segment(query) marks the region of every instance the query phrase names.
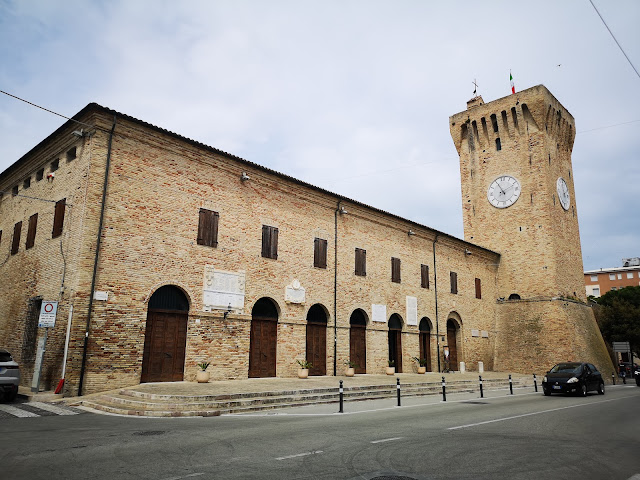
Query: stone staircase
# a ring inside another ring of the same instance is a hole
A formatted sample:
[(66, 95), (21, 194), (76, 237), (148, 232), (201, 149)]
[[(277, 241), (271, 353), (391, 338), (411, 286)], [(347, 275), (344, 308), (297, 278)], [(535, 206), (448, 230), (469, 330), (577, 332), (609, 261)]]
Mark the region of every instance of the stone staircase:
[[(114, 414), (155, 417), (210, 416), (253, 412), (281, 408), (333, 403), (339, 403), (339, 392), (337, 387), (245, 393), (229, 393), (213, 395), (168, 395), (139, 391), (134, 386), (115, 391), (74, 399), (65, 403), (72, 406), (84, 406), (92, 409)], [(392, 398), (397, 395), (396, 384), (389, 383), (384, 385), (369, 385), (348, 387), (344, 387), (344, 402), (348, 402)], [(401, 388), (401, 397), (439, 395), (442, 391), (441, 382), (402, 383)], [(470, 380), (447, 381), (447, 393), (479, 392), (478, 382)], [(483, 381), (483, 390), (509, 389), (508, 379), (489, 379)], [(530, 380), (525, 378), (517, 378), (513, 380), (513, 388), (532, 388)]]

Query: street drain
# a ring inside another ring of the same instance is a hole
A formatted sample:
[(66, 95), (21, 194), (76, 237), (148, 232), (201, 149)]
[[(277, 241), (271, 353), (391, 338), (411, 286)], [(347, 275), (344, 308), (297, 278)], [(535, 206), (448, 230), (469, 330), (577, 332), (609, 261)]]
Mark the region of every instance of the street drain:
[(139, 432), (134, 432), (133, 435), (144, 436), (150, 436), (161, 435), (165, 433), (165, 431), (137, 431)]

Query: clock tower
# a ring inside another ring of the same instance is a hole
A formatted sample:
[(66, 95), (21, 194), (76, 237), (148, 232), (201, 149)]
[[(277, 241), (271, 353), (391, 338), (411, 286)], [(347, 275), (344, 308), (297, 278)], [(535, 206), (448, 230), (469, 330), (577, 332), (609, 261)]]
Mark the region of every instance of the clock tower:
[[(501, 258), (495, 274), (498, 296), (496, 303), (496, 351), (495, 368), (517, 369), (523, 364), (532, 369), (549, 368), (557, 361), (583, 359), (605, 368), (611, 365), (592, 312), (586, 301), (571, 155), (575, 136), (575, 123), (573, 117), (544, 86), (540, 85), (485, 104), (480, 96), (467, 101), (467, 110), (450, 117), (450, 131), (460, 158), (463, 215), (465, 240), (500, 253)], [(575, 328), (586, 330), (576, 333)]]

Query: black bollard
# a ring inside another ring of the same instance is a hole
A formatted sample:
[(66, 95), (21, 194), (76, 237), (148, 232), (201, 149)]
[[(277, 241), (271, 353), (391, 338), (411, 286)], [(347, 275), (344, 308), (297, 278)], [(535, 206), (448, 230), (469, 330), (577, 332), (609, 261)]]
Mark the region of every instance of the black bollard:
[(340, 380), (339, 385), (339, 413), (343, 413), (343, 382), (344, 381)]
[(616, 373), (612, 372), (612, 381), (613, 385), (617, 384), (615, 382), (615, 374)]
[(509, 382), (510, 394), (513, 395), (513, 391), (512, 378), (511, 374), (509, 374)]
[(442, 380), (442, 389), (443, 401), (446, 401), (446, 385), (445, 378), (443, 375)]
[(479, 376), (479, 383), (480, 393), (480, 397), (483, 398), (483, 383), (482, 378), (483, 377)]
[(623, 370), (622, 375), (623, 384), (626, 384), (626, 371), (625, 373)]
[(400, 380), (401, 379), (397, 378), (397, 387), (396, 385), (397, 391), (397, 406), (401, 406), (401, 393)]
[(538, 392), (537, 379), (536, 374), (533, 374), (534, 386), (535, 392)]

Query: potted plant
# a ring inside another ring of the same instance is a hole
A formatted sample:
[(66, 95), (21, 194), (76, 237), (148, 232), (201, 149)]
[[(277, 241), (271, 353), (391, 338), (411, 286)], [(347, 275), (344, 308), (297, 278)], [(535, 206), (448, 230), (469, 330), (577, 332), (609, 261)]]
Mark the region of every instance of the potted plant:
[(298, 378), (302, 379), (307, 378), (309, 373), (309, 369), (313, 367), (312, 363), (309, 362), (305, 360), (298, 360), (296, 361), (300, 367), (298, 370)]
[(345, 369), (345, 376), (349, 377), (353, 377), (355, 374), (355, 368), (358, 368), (358, 365), (354, 362), (353, 362), (349, 360), (345, 361), (346, 368)]
[(201, 369), (197, 372), (196, 379), (198, 383), (205, 383), (209, 382), (210, 378), (210, 373), (206, 371), (208, 367), (210, 364), (210, 362), (203, 362), (196, 365)]
[(427, 360), (426, 358), (412, 357), (414, 361), (416, 361), (418, 365), (417, 369), (417, 373), (420, 374), (425, 374), (426, 372)]
[(386, 368), (386, 374), (389, 375), (394, 375), (395, 373), (395, 361), (393, 360), (388, 360), (388, 365)]

